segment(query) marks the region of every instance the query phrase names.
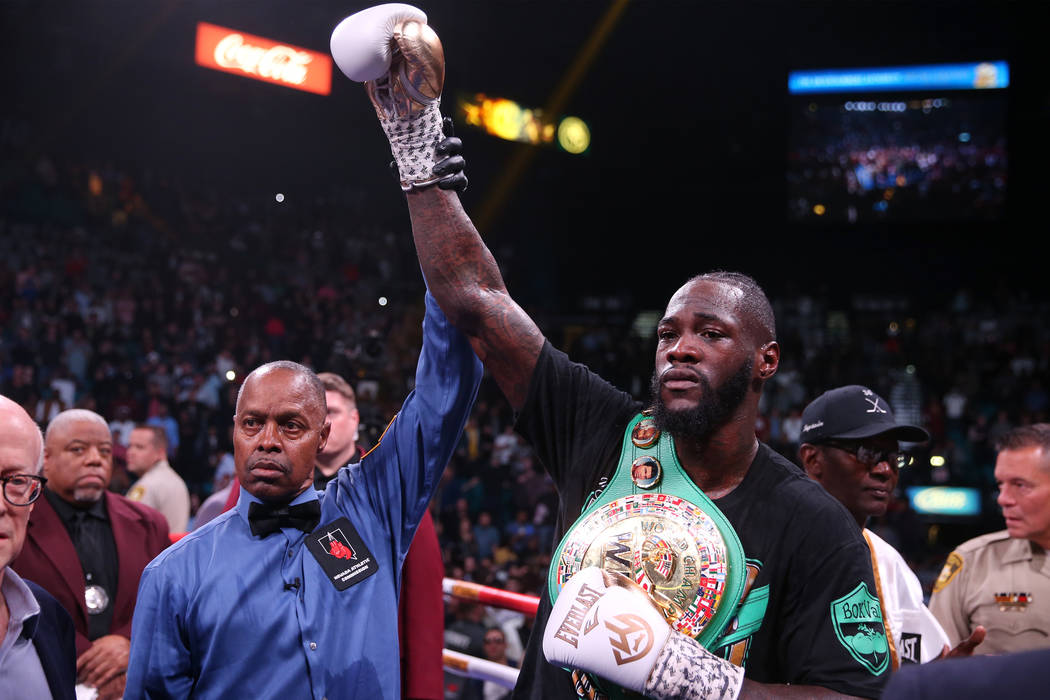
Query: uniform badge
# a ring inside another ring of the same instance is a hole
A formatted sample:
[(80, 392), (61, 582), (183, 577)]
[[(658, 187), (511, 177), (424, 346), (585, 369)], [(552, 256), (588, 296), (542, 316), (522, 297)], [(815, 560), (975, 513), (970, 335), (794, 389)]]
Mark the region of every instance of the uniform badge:
[(1001, 612), (1025, 612), (1029, 603), (1032, 602), (1033, 597), (1031, 593), (1021, 592), (1000, 592), (995, 594), (995, 600)]
[(306, 537), (307, 548), (318, 562), (334, 586), (341, 591), (362, 581), (378, 571), (378, 565), (354, 527), (347, 518), (343, 517), (321, 526)]
[(879, 599), (870, 593), (865, 582), (861, 582), (853, 591), (831, 603), (831, 618), (837, 638), (850, 655), (873, 675), (879, 675), (888, 668), (890, 656)]
[(943, 568), (933, 586), (932, 592), (937, 593), (945, 587), (963, 567), (963, 559), (958, 553), (953, 551), (949, 555)]

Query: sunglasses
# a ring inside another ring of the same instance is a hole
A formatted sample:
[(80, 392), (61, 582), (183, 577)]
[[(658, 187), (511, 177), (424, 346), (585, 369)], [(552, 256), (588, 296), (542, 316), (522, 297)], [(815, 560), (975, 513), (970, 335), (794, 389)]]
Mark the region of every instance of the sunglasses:
[(847, 452), (859, 461), (869, 467), (873, 467), (883, 462), (898, 469), (905, 467), (911, 462), (909, 456), (894, 449), (878, 449), (863, 444), (834, 441), (827, 441), (820, 444)]

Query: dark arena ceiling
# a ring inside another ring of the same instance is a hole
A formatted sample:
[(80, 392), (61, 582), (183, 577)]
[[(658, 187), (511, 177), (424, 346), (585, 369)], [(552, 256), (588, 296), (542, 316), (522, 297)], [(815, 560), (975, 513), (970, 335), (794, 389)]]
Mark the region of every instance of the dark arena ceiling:
[[(563, 113), (581, 116), (590, 126), (593, 144), (585, 155), (522, 146), (461, 126), (471, 185), (463, 201), (472, 214), (490, 205), (498, 182), (511, 184), (481, 231), (498, 252), (505, 242), (515, 248), (515, 262), (554, 276), (563, 292), (613, 293), (624, 286), (659, 300), (691, 273), (714, 268), (745, 269), (773, 290), (895, 287), (919, 293), (963, 285), (1043, 286), (1031, 234), (1045, 230), (1043, 166), (1047, 161), (1050, 100), (1037, 2), (705, 2), (666, 0), (540, 2), (536, 0), (431, 0), (420, 4), (443, 41), (447, 59), (446, 108), (461, 94), (484, 93), (539, 107), (547, 104), (575, 67), (582, 69), (563, 101)], [(326, 53), (331, 31), (342, 18), (374, 3), (323, 0), (71, 1), (0, 0), (2, 109), (6, 119), (32, 123), (40, 149), (54, 154), (170, 174), (233, 193), (308, 193), (338, 183), (363, 189), (380, 217), (408, 230), (403, 198), (385, 171), (390, 152), (362, 88), (335, 70), (330, 96), (309, 94), (201, 68), (193, 61), (196, 24), (204, 21)], [(792, 107), (786, 80), (791, 70), (1009, 60), (1011, 66), (1005, 138), (1009, 154), (1008, 194), (1000, 217), (986, 221), (947, 219), (833, 224), (793, 221), (787, 216), (786, 172)], [(621, 11), (588, 60), (581, 52), (611, 8)], [(526, 165), (512, 181), (506, 172), (517, 157)]]

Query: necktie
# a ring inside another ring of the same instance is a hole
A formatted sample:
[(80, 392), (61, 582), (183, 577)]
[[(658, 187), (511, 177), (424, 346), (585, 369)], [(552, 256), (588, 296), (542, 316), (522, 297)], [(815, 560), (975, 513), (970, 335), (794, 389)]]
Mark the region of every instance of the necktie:
[(298, 505), (280, 505), (252, 502), (249, 507), (248, 518), (252, 534), (257, 536), (264, 537), (283, 528), (288, 527), (299, 529), (305, 532), (310, 532), (316, 527), (320, 519), (320, 505), (318, 500), (312, 500)]

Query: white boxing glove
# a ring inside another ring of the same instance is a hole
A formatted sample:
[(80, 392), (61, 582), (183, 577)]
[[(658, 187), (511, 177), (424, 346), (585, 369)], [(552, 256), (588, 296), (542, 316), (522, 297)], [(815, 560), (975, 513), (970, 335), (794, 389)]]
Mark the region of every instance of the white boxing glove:
[(625, 688), (659, 700), (678, 698), (701, 700), (728, 700), (738, 697), (743, 681), (743, 669), (715, 656), (703, 648), (692, 638), (671, 629), (657, 606), (639, 586), (628, 578), (590, 566), (576, 573), (561, 590), (544, 630), (543, 651), (550, 664), (586, 671)]
[(444, 54), (440, 39), (428, 25), (425, 13), (411, 5), (392, 3), (372, 7), (347, 17), (334, 30), (330, 41), (333, 58), (342, 72), (354, 81), (365, 82), (367, 92), (390, 143), (403, 190), (432, 185), (440, 179), (432, 170), (437, 159), (434, 148), (443, 138), (440, 98), (444, 77)]
[(421, 9), (402, 3), (389, 3), (368, 8), (345, 18), (333, 31), (330, 42), (331, 53), (336, 64), (347, 77), (356, 82), (374, 81), (389, 72), (396, 45), (392, 40), (394, 31), (399, 23), (411, 19), (426, 24), (427, 16)]

